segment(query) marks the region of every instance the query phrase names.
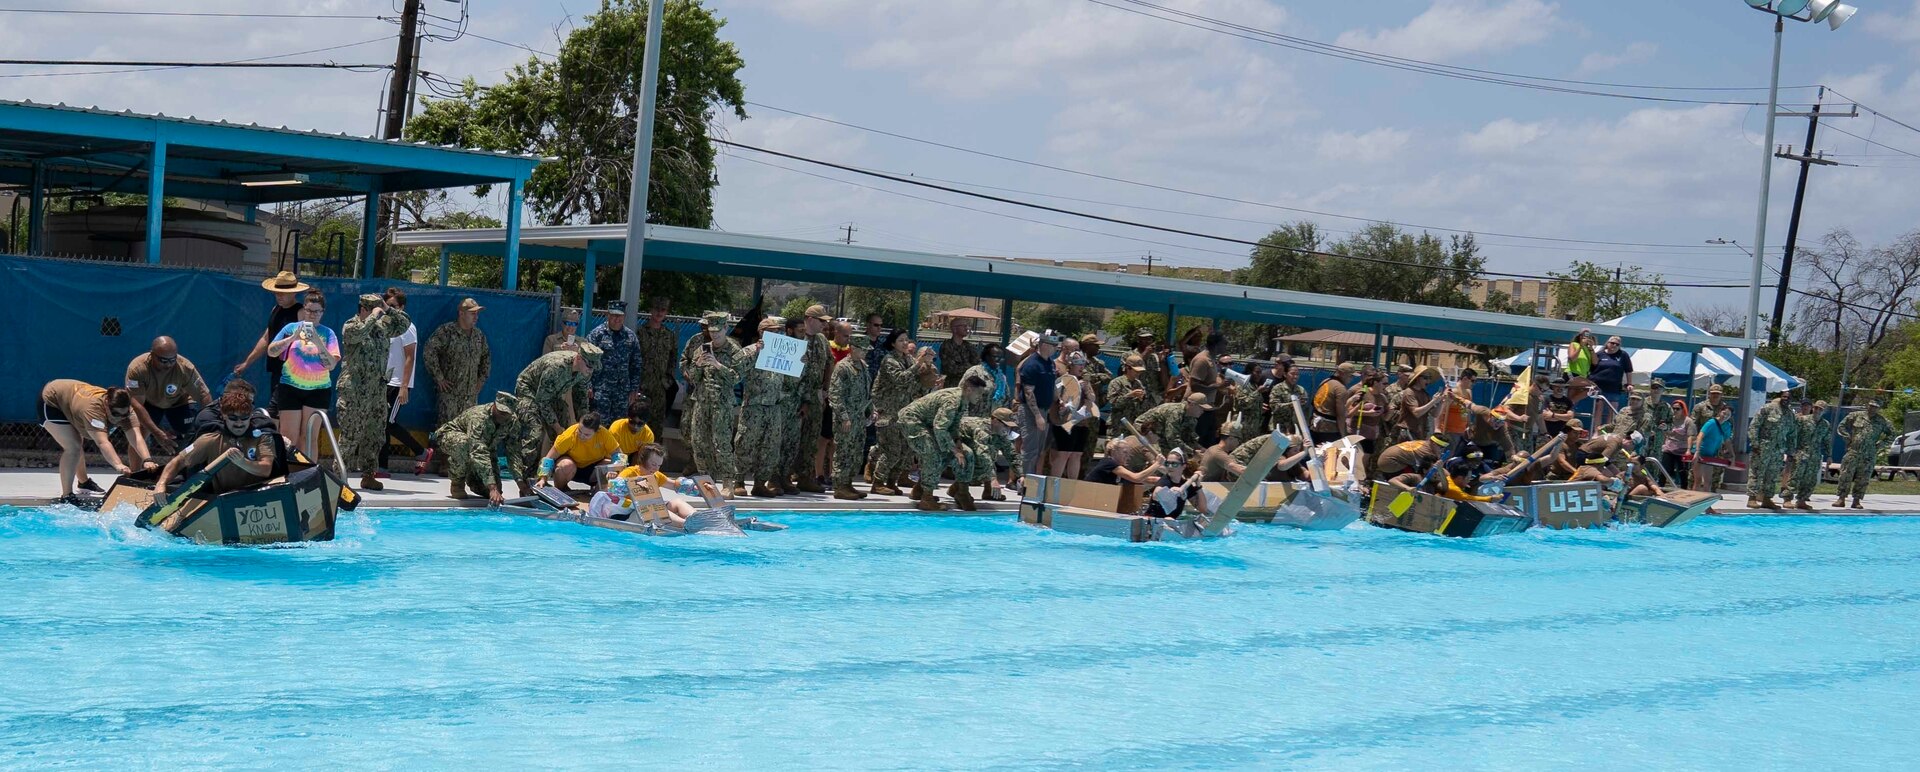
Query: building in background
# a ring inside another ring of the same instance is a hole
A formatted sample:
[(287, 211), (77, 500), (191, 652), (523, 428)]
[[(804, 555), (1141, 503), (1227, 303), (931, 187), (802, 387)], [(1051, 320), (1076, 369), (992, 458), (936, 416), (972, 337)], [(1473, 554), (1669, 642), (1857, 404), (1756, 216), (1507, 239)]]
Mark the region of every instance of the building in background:
[(1472, 285), (1469, 294), (1476, 306), (1484, 307), (1490, 294), (1496, 291), (1504, 293), (1514, 301), (1534, 307), (1536, 316), (1558, 319), (1563, 317), (1558, 308), (1553, 291), (1554, 281), (1530, 279), (1489, 279)]

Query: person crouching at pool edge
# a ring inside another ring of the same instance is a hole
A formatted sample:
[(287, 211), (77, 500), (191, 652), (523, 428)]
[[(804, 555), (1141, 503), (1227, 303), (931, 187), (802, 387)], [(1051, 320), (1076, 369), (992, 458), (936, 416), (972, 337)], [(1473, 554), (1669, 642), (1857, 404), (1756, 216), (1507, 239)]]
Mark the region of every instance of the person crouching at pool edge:
[(540, 461), (539, 474), (540, 484), (550, 484), (564, 491), (570, 491), (569, 485), (577, 476), (592, 486), (594, 467), (611, 459), (618, 450), (618, 442), (614, 435), (604, 429), (599, 414), (589, 412), (577, 423), (560, 434), (545, 457)]
[[(76, 504), (75, 487), (93, 493), (104, 492), (86, 474), (84, 443), (90, 438), (112, 468), (119, 474), (131, 474), (133, 463), (149, 469), (158, 466), (149, 456), (141, 425), (152, 423), (140, 404), (124, 388), (103, 388), (72, 379), (57, 379), (46, 384), (41, 391), (42, 426), (62, 448), (59, 469), (61, 493), (58, 503)], [(125, 464), (111, 444), (110, 431), (117, 428), (127, 436), (130, 457)]]
[(216, 406), (220, 417), (217, 430), (194, 439), (191, 445), (169, 461), (152, 488), (157, 500), (163, 500), (172, 481), (177, 477), (188, 477), (225, 460), (231, 462), (216, 471), (206, 492), (213, 493), (236, 490), (268, 481), (284, 470), (284, 456), (273, 420), (255, 409), (251, 392), (231, 389), (224, 392)]

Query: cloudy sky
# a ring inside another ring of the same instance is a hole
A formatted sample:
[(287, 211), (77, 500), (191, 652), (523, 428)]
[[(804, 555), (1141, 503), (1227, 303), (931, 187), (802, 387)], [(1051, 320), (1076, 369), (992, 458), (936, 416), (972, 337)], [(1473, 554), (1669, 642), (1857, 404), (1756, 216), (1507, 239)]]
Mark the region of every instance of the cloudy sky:
[[(1770, 19), (1735, 0), (1624, 4), (1537, 0), (1372, 0), (1342, 4), (1257, 0), (1149, 0), (1157, 5), (1242, 26), (1239, 37), (1168, 21), (1166, 12), (1120, 0), (712, 0), (744, 57), (751, 119), (723, 126), (739, 142), (1093, 213), (1250, 240), (1291, 219), (1312, 219), (1337, 235), (1376, 220), (1480, 233), (1493, 270), (1538, 274), (1578, 259), (1647, 267), (1677, 282), (1745, 282), (1746, 256), (1705, 239), (1752, 240), (1763, 110), (1742, 103), (1764, 100)], [(717, 221), (726, 230), (826, 239), (851, 222), (861, 244), (962, 253), (1130, 261), (1150, 253), (1175, 265), (1243, 265), (1244, 247), (981, 202), (736, 150), (722, 161)], [(1862, 13), (1842, 31), (1790, 23), (1782, 86), (1830, 85), (1835, 103), (1859, 102), (1887, 115), (1828, 121), (1818, 145), (1852, 166), (1815, 169), (1803, 229), (1813, 235), (1844, 226), (1872, 244), (1920, 227), (1920, 135), (1894, 121), (1920, 126), (1920, 0), (1857, 0)], [(49, 67), (0, 67), (0, 98), (57, 101), (360, 133), (373, 132), (383, 75), (337, 72), (187, 70), (48, 76)], [(243, 19), (0, 13), (0, 48), (16, 58), (239, 59), (331, 48), (287, 60), (391, 61), (394, 25), (374, 19)], [(468, 37), (427, 45), (422, 67), (452, 79), (494, 80), (528, 53), (505, 42), (549, 51), (570, 22), (598, 7), (589, 0), (474, 0)], [(1274, 44), (1268, 33), (1477, 70), (1600, 83), (1746, 90), (1654, 90), (1533, 81), (1562, 89), (1633, 93), (1683, 102), (1621, 99), (1448, 78), (1332, 58)], [(392, 0), (174, 0), (166, 11), (393, 15)], [(1781, 243), (1797, 166), (1778, 163), (1769, 245)], [(19, 0), (8, 8), (154, 9), (146, 2)], [(804, 117), (796, 112), (1087, 174), (989, 158)], [(1738, 291), (1685, 290), (1675, 305), (1738, 302)], [(1777, 143), (1800, 145), (1806, 121), (1783, 118)], [(1795, 87), (1782, 100), (1805, 105), (1815, 92)], [(455, 13), (456, 3), (429, 0), (435, 13)]]

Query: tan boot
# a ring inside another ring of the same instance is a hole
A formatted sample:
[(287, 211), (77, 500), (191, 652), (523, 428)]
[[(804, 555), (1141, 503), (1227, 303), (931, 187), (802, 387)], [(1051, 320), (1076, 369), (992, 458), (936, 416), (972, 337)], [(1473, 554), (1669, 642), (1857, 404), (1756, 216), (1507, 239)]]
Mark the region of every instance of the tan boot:
[(799, 480), (795, 490), (808, 493), (822, 493), (826, 490), (821, 486), (817, 480), (808, 475), (799, 475)]
[(960, 482), (955, 482), (948, 488), (948, 494), (953, 498), (956, 508), (962, 511), (977, 511), (977, 507), (968, 487)]
[(1832, 502), (1831, 507), (1834, 508), (1843, 508), (1846, 503), (1846, 499), (1843, 497), (1838, 497)]
[(1746, 500), (1745, 507), (1749, 509), (1758, 509), (1762, 508), (1762, 505), (1758, 499), (1750, 495)]
[(1772, 510), (1776, 510), (1781, 509), (1780, 505), (1773, 501), (1771, 495), (1765, 495), (1761, 497), (1759, 504), (1761, 508)]
[(901, 490), (886, 483), (880, 483), (870, 486), (871, 493), (875, 495), (890, 496), (899, 496), (904, 494)]
[(1810, 511), (1814, 509), (1810, 504), (1807, 499), (1801, 498), (1792, 506), (1795, 510)]
[(731, 484), (730, 492), (731, 498), (743, 498), (747, 496), (748, 492), (743, 481), (736, 481)]
[(463, 481), (457, 478), (450, 481), (450, 496), (455, 499), (463, 499), (470, 498), (467, 488), (467, 484)]
[(832, 498), (839, 500), (860, 500), (864, 496), (857, 491), (853, 489), (851, 483), (842, 484), (836, 485), (832, 493)]
[(947, 506), (937, 500), (932, 491), (927, 490), (922, 497), (918, 498), (915, 505), (916, 509), (923, 511), (937, 512), (946, 510)]
[(755, 483), (751, 490), (751, 496), (759, 498), (771, 498), (778, 495), (771, 491), (764, 480), (760, 480)]
[(384, 489), (384, 485), (374, 477), (372, 472), (366, 472), (359, 481), (359, 488), (362, 490), (379, 491)]
[(1864, 509), (1861, 499), (1857, 499), (1852, 500), (1851, 508), (1857, 510)]

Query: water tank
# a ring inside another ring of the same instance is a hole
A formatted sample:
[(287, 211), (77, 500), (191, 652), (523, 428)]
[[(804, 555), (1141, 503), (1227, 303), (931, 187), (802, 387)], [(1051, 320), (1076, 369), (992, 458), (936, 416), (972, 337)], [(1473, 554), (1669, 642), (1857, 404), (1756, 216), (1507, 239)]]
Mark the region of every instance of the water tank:
[[(171, 207), (163, 209), (161, 256), (164, 265), (213, 268), (258, 273), (267, 271), (272, 262), (271, 248), (262, 225), (228, 217), (223, 213)], [(142, 206), (97, 206), (71, 212), (49, 212), (46, 217), (46, 254), (57, 256), (112, 258), (143, 262), (146, 255), (146, 209)]]

